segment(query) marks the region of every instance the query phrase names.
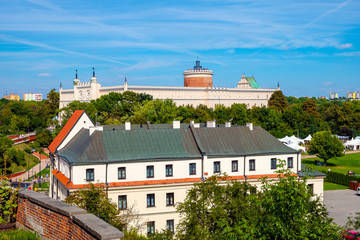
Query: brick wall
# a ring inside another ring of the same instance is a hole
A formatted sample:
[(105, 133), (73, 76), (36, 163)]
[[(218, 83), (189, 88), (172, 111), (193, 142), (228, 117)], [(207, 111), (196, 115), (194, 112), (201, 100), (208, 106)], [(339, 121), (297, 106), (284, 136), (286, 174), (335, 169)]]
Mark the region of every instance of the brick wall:
[(44, 195), (33, 191), (25, 190), (19, 192), (19, 202), (16, 223), (18, 227), (24, 227), (36, 232), (43, 238), (49, 239), (78, 240), (82, 239), (86, 240), (99, 239), (110, 239), (114, 240), (123, 238), (123, 233), (117, 229), (100, 219), (92, 214), (88, 214), (85, 210), (78, 208), (57, 200), (55, 200)]

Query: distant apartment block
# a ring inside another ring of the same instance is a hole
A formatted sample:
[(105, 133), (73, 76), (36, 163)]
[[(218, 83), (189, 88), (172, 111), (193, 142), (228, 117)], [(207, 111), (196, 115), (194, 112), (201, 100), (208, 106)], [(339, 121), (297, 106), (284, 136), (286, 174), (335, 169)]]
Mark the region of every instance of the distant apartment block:
[(5, 99), (15, 101), (20, 101), (20, 96), (16, 94), (12, 93), (10, 95), (4, 96), (2, 97)]
[(42, 101), (42, 94), (40, 93), (26, 93), (24, 94), (23, 95), (23, 100), (26, 101)]
[(338, 93), (329, 93), (329, 99), (338, 99), (339, 98)]
[(327, 99), (327, 97), (323, 96), (321, 96), (316, 99)]
[(347, 99), (360, 99), (360, 91), (356, 91), (358, 92), (347, 92)]

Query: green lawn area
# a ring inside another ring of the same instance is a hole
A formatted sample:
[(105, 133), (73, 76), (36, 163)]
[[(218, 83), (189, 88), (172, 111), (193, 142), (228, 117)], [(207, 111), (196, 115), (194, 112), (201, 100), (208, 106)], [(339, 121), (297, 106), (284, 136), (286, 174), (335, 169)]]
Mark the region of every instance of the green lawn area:
[(349, 189), (349, 187), (347, 186), (337, 184), (328, 182), (324, 182), (324, 188), (325, 192), (327, 190), (334, 190)]
[(327, 166), (321, 166), (315, 165), (315, 160), (320, 160), (318, 161), (322, 162), (324, 161), (319, 158), (315, 157), (316, 158), (312, 158), (302, 159), (302, 163), (310, 166), (317, 170), (323, 170), (328, 171), (329, 168), (332, 171), (347, 174), (349, 170), (352, 170), (355, 174), (360, 176), (360, 153), (354, 153), (352, 154), (346, 154), (345, 156), (341, 157), (332, 158), (327, 161)]
[[(29, 154), (24, 151), (25, 153), (25, 159), (28, 164), (29, 162), (29, 168), (31, 168), (36, 165), (40, 162), (39, 159), (31, 154)], [(26, 171), (28, 168), (27, 164), (24, 166), (18, 166), (15, 164), (11, 164), (11, 165), (9, 168), (12, 172), (13, 173), (24, 171)], [(29, 148), (31, 147), (27, 145), (29, 144), (21, 143), (23, 144), (13, 145), (13, 148), (20, 150), (23, 150), (27, 148)]]

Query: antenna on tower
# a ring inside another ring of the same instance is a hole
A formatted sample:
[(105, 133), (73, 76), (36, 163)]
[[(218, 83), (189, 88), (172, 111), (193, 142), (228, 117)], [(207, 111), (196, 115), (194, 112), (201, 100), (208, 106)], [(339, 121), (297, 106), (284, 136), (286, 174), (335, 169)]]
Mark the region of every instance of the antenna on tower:
[(93, 66), (92, 70), (93, 68), (93, 77), (95, 77), (95, 71)]
[(76, 79), (78, 79), (78, 70), (76, 70), (75, 80)]

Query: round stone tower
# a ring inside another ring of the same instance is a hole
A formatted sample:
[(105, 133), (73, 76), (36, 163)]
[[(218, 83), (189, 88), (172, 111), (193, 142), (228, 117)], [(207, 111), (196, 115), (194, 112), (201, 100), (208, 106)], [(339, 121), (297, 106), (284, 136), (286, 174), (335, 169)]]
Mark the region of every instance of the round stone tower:
[(192, 69), (187, 70), (183, 72), (184, 78), (184, 87), (208, 87), (212, 88), (213, 86), (213, 71), (206, 68), (202, 68), (200, 65), (200, 61), (198, 59), (196, 62), (196, 66)]

